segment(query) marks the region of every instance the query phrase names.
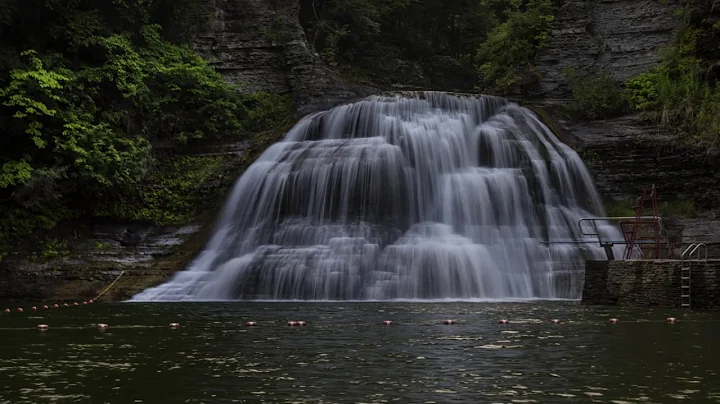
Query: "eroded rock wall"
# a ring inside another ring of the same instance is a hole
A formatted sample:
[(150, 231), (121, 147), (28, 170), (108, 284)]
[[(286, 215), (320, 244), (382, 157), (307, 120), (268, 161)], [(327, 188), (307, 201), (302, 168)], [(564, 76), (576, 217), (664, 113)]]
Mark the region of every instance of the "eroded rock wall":
[[(669, 220), (672, 236), (681, 247), (691, 242), (706, 242), (710, 247), (710, 256), (720, 256), (720, 223), (717, 211), (720, 206), (720, 171), (716, 157), (709, 157), (704, 150), (689, 147), (651, 125), (647, 125), (636, 116), (626, 116), (614, 119), (588, 122), (558, 122), (566, 142), (579, 151), (592, 174), (598, 189), (606, 200), (613, 202), (638, 198), (641, 190), (655, 185), (661, 202), (679, 199), (693, 202), (700, 217), (695, 219)], [(538, 104), (548, 107), (550, 118), (563, 116), (562, 108), (555, 108), (570, 101), (572, 96), (563, 70), (571, 66), (581, 72), (591, 72), (599, 68), (613, 75), (620, 83), (661, 63), (661, 49), (672, 42), (674, 32), (681, 22), (676, 15), (677, 2), (661, 2), (654, 0), (565, 0), (555, 21), (551, 37), (546, 46), (537, 53), (536, 64), (541, 78), (536, 95)], [(701, 49), (713, 47), (705, 45)]]
[(239, 86), (242, 91), (294, 94), (298, 115), (325, 109), (343, 101), (368, 95), (375, 90), (346, 83), (335, 73), (321, 62), (308, 45), (299, 18), (299, 0), (210, 0), (212, 12), (208, 30), (196, 39), (196, 47), (227, 80)]
[(536, 60), (537, 69), (541, 77), (537, 96), (547, 99), (565, 99), (571, 97), (563, 70), (568, 67), (573, 67), (581, 71), (589, 71), (597, 68), (606, 70), (611, 73), (619, 80), (624, 81), (658, 64), (660, 60), (659, 49), (670, 42), (678, 22), (673, 14), (674, 6), (672, 2), (663, 4), (656, 0), (566, 0), (562, 6), (555, 21), (551, 36), (546, 47), (539, 51)]
[(129, 298), (145, 288), (164, 281), (187, 264), (198, 250), (203, 247), (212, 225), (209, 221), (180, 227), (157, 227), (149, 225), (125, 223), (98, 223), (88, 227), (81, 240), (73, 246), (75, 252), (66, 257), (47, 260), (40, 258), (32, 260), (25, 257), (11, 257), (0, 263), (0, 300), (42, 301), (46, 302), (94, 299), (111, 285), (113, 286), (100, 298), (106, 300), (121, 300)]
[[(720, 258), (720, 168), (715, 157), (708, 156), (705, 150), (689, 147), (677, 141), (670, 135), (664, 134), (657, 127), (641, 123), (637, 116), (626, 116), (615, 119), (580, 123), (555, 122), (565, 133), (566, 142), (579, 152), (592, 175), (599, 192), (607, 202), (634, 201), (639, 197), (643, 188), (657, 187), (659, 204), (679, 200), (692, 202), (698, 217), (691, 219), (664, 216), (664, 223), (670, 237), (680, 250), (691, 243), (703, 242), (708, 245), (710, 257)], [(650, 202), (646, 204), (645, 214), (652, 214)]]
[(608, 200), (625, 200), (630, 196), (639, 197), (641, 188), (648, 188), (655, 184), (659, 195), (667, 200), (679, 199), (693, 200), (698, 210), (711, 210), (720, 206), (720, 172), (714, 159), (705, 154), (704, 150), (692, 149), (674, 141), (674, 137), (662, 133), (657, 127), (644, 125), (634, 115), (616, 119), (584, 123), (568, 124), (568, 128), (579, 141), (579, 150), (586, 164), (593, 173), (597, 187)]

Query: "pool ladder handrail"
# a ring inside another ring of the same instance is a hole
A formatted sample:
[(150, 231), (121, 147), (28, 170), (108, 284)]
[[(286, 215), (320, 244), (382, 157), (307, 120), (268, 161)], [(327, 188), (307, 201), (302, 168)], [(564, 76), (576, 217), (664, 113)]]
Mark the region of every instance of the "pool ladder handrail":
[[(691, 271), (693, 256), (697, 255), (696, 261), (707, 261), (707, 245), (704, 243), (692, 243), (684, 250), (681, 256), (681, 269), (680, 273), (681, 283), (681, 308), (691, 308)], [(701, 252), (704, 248), (704, 258), (701, 258)]]

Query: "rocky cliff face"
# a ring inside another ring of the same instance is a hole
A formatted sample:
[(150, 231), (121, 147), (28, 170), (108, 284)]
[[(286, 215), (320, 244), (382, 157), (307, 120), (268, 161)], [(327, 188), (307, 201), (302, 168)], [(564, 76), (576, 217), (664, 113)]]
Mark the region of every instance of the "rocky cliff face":
[(228, 81), (238, 85), (244, 92), (266, 92), (283, 94), (292, 93), (295, 97), (298, 115), (328, 108), (346, 100), (368, 95), (373, 89), (348, 84), (321, 62), (309, 48), (299, 20), (299, 0), (210, 0), (212, 12), (208, 31), (196, 39), (196, 47)]
[(566, 67), (573, 67), (581, 71), (588, 71), (599, 68), (612, 73), (619, 80), (623, 81), (657, 64), (660, 59), (658, 49), (670, 42), (677, 23), (674, 16), (672, 3), (662, 4), (656, 0), (566, 0), (561, 8), (555, 22), (551, 37), (546, 47), (539, 52), (536, 61), (541, 80), (537, 95), (546, 99), (550, 98), (561, 99), (569, 98), (570, 94), (563, 71)]
[[(328, 108), (340, 102), (367, 95), (375, 90), (347, 84), (321, 62), (308, 47), (298, 17), (298, 0), (209, 0), (213, 9), (208, 30), (197, 39), (196, 46), (227, 79), (249, 92), (259, 91), (294, 95), (298, 115)], [(213, 218), (178, 228), (159, 228), (134, 224), (98, 224), (89, 229), (80, 255), (43, 262), (11, 259), (0, 264), (0, 298), (72, 299), (93, 297), (125, 271), (108, 296), (113, 299), (127, 298), (144, 287), (161, 281), (182, 268), (205, 243)], [(564, 140), (580, 151), (593, 174), (599, 189), (609, 199), (624, 199), (637, 196), (640, 189), (656, 184), (661, 196), (692, 198), (707, 217), (675, 223), (673, 229), (680, 240), (704, 241), (712, 244), (711, 257), (720, 254), (720, 224), (712, 212), (720, 203), (720, 173), (713, 162), (704, 160), (702, 152), (680, 149), (667, 137), (633, 117), (587, 123), (560, 122), (568, 132)], [(567, 0), (561, 10), (548, 45), (537, 56), (537, 67), (542, 76), (539, 95), (549, 105), (570, 97), (563, 71), (566, 66), (584, 70), (599, 68), (609, 70), (621, 81), (659, 63), (658, 48), (670, 42), (676, 23), (672, 14), (672, 6), (659, 4), (656, 0)], [(241, 173), (239, 164), (233, 175)]]
[(709, 158), (703, 150), (692, 149), (674, 142), (673, 138), (663, 134), (655, 127), (643, 125), (634, 115), (611, 120), (586, 123), (567, 124), (567, 129), (576, 137), (576, 146), (593, 175), (596, 185), (607, 200), (626, 200), (639, 197), (642, 189), (655, 185), (660, 202), (679, 200), (692, 201), (700, 217), (696, 219), (665, 220), (670, 235), (681, 247), (695, 241), (708, 244), (710, 257), (720, 257), (720, 223), (717, 210), (720, 205), (720, 173), (716, 159)]
[(641, 124), (633, 115), (611, 120), (569, 124), (568, 129), (576, 136), (580, 143), (580, 150), (585, 162), (594, 174), (597, 187), (610, 200), (624, 200), (629, 195), (637, 197), (641, 189), (655, 184), (658, 190), (658, 194), (669, 199), (693, 200), (697, 209), (708, 210), (716, 208), (720, 203), (720, 173), (713, 160), (706, 157), (702, 150), (692, 150), (674, 142), (672, 137), (661, 133), (658, 128)]
[[(670, 220), (670, 231), (680, 245), (701, 241), (709, 244), (711, 257), (720, 254), (720, 224), (716, 210), (720, 204), (720, 172), (715, 159), (710, 159), (703, 150), (691, 149), (676, 142), (673, 137), (665, 135), (655, 127), (646, 125), (635, 115), (615, 119), (589, 122), (559, 122), (566, 133), (565, 141), (581, 153), (585, 162), (593, 174), (598, 189), (607, 200), (625, 200), (637, 198), (641, 190), (655, 184), (661, 201), (692, 200), (702, 217), (690, 220)], [(597, 69), (605, 70), (622, 82), (660, 63), (662, 47), (670, 44), (679, 22), (673, 12), (676, 7), (672, 1), (664, 4), (655, 0), (566, 0), (560, 10), (547, 46), (538, 53), (536, 62), (541, 78), (536, 95), (539, 103), (549, 106), (566, 103), (572, 96), (563, 70), (568, 67), (587, 72)], [(550, 116), (561, 116), (550, 112)]]

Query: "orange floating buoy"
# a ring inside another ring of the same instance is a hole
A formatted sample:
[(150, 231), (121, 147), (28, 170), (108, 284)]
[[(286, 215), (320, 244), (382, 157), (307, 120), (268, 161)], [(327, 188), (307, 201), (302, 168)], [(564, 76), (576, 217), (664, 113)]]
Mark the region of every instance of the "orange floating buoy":
[(88, 301), (89, 304), (91, 304), (95, 302), (91, 299), (89, 300)]
[(392, 321), (388, 320), (384, 320), (386, 321), (383, 321), (383, 325), (390, 326), (388, 325), (392, 325)]
[(552, 318), (551, 323), (555, 324), (559, 324), (562, 322), (558, 319), (553, 319)]
[(44, 324), (39, 324), (38, 327), (39, 330), (47, 330), (49, 328), (48, 325)]
[(22, 308), (18, 308), (17, 310), (18, 312), (22, 312), (25, 310)]
[(32, 306), (31, 309), (32, 311), (36, 311), (37, 309), (37, 307), (36, 306)]
[(171, 328), (176, 328), (180, 327), (180, 324), (178, 323), (170, 323), (169, 326)]
[[(250, 327), (256, 326), (257, 324), (257, 323), (253, 321), (249, 321), (245, 323), (245, 326)], [(289, 323), (288, 325), (290, 325)]]
[(304, 321), (296, 321), (296, 325), (299, 326), (305, 326), (308, 324)]
[(673, 317), (669, 317), (665, 320), (669, 323), (674, 323), (678, 320), (677, 319)]
[(10, 313), (12, 311), (8, 308), (7, 308), (3, 311), (6, 313)]
[(609, 321), (611, 324), (616, 324), (618, 321), (618, 319), (616, 318), (610, 318)]
[(53, 307), (53, 308), (57, 308), (60, 306), (58, 304), (54, 304)]
[(83, 301), (82, 303), (83, 305), (87, 305), (89, 303), (87, 301)]
[(291, 327), (299, 325), (296, 323), (298, 322), (293, 321), (290, 321), (286, 324)]
[(65, 304), (64, 302), (63, 307), (69, 307), (69, 306), (66, 302)]
[(502, 324), (502, 325), (510, 323), (509, 322), (509, 321), (505, 319), (502, 319), (498, 321), (498, 324)]
[(107, 329), (109, 327), (108, 324), (100, 323), (98, 325), (97, 323), (97, 328), (102, 329)]
[(46, 304), (45, 306), (44, 304), (43, 309), (49, 309), (49, 308)]
[(76, 302), (73, 303), (74, 306), (78, 306), (79, 304)]
[(444, 320), (444, 324), (447, 325), (455, 325), (456, 323), (456, 321), (451, 319), (446, 319), (448, 320)]

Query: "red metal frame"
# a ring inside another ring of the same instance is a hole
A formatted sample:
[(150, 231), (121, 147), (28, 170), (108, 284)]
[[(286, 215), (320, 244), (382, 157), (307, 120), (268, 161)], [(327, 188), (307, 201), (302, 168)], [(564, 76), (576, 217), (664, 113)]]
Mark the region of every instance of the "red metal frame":
[[(653, 249), (653, 259), (660, 259), (661, 241), (663, 237), (659, 215), (657, 193), (654, 183), (651, 189), (642, 189), (641, 195), (636, 206), (634, 207), (636, 215), (632, 222), (619, 222), (626, 241), (626, 247), (624, 257), (626, 260), (631, 258), (636, 245), (641, 249), (649, 247)], [(648, 244), (646, 243), (636, 244), (639, 228), (643, 226), (652, 225), (653, 231), (653, 239), (654, 243)], [(652, 216), (655, 219), (641, 219), (645, 210), (647, 201), (651, 202)], [(668, 240), (663, 240), (662, 244), (666, 244), (669, 250), (670, 259), (673, 255), (673, 244)]]

